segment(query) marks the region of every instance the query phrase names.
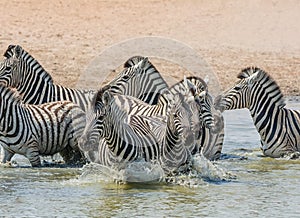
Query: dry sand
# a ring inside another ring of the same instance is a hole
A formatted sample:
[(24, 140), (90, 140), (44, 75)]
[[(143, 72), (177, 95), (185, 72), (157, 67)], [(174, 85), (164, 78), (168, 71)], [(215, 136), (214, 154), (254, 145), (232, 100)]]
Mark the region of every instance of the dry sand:
[(4, 52), (9, 44), (19, 44), (36, 58), (53, 77), (57, 83), (70, 87), (75, 87), (79, 78), (94, 57), (113, 44), (136, 37), (151, 36), (159, 36), (174, 39), (189, 45), (194, 49), (206, 60), (218, 77), (223, 89), (228, 88), (236, 81), (236, 75), (242, 68), (252, 65), (258, 66), (266, 70), (279, 84), (285, 95), (300, 95), (300, 29), (299, 25), (300, 17), (300, 2), (296, 0), (292, 1), (260, 0), (236, 1), (224, 0), (155, 1), (132, 1), (126, 0), (106, 1), (84, 0), (54, 0), (50, 1), (32, 0), (12, 0), (10, 1), (0, 1), (0, 17), (1, 21), (0, 42), (0, 51)]

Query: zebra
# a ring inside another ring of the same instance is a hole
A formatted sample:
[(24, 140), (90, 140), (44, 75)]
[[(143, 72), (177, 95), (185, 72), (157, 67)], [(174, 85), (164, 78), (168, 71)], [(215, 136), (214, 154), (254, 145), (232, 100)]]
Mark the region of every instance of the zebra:
[[(84, 151), (89, 151), (89, 146), (90, 132), (92, 132), (96, 122), (98, 122), (97, 130), (104, 139), (100, 140), (99, 149), (99, 155), (98, 160), (100, 164), (121, 168), (126, 163), (143, 159), (146, 161), (158, 161), (163, 163), (164, 169), (169, 173), (174, 171), (180, 166), (187, 162), (190, 154), (188, 148), (184, 145), (184, 141), (182, 135), (183, 129), (181, 125), (183, 118), (177, 108), (171, 115), (171, 106), (175, 104), (178, 108), (178, 104), (173, 102), (169, 97), (174, 97), (165, 93), (159, 97), (159, 105), (149, 105), (140, 100), (133, 97), (116, 94), (112, 94), (110, 89), (100, 89), (94, 101), (94, 119), (88, 121), (80, 141), (80, 148)], [(147, 108), (151, 110), (154, 107), (161, 107), (160, 112), (150, 113), (151, 115), (147, 114), (147, 110), (142, 108)], [(158, 106), (163, 103), (165, 106)], [(138, 106), (140, 110), (135, 110)]]
[[(0, 84), (0, 142), (4, 150), (5, 154), (2, 161), (4, 163), (11, 160), (11, 159), (15, 153), (23, 155), (28, 158), (33, 167), (37, 167), (41, 166), (40, 155), (51, 155), (64, 150), (68, 145), (74, 150), (80, 152), (78, 145), (78, 140), (84, 130), (85, 124), (85, 112), (75, 104), (69, 101), (60, 101), (47, 103), (39, 105), (33, 105), (22, 102), (21, 96), (13, 89)], [(75, 164), (72, 160), (67, 158), (66, 163), (71, 160), (71, 164)]]
[(276, 158), (285, 156), (292, 157), (298, 157), (300, 149), (300, 111), (285, 108), (285, 104), (281, 90), (274, 79), (266, 72), (264, 70), (257, 67), (249, 67), (242, 70), (238, 75), (239, 81), (232, 87), (217, 97), (216, 106), (222, 110), (229, 110), (243, 108), (248, 108), (252, 117), (255, 126), (260, 136), (261, 144), (261, 148), (264, 155)]
[[(17, 89), (22, 97), (23, 102), (37, 105), (49, 102), (58, 101), (65, 101), (63, 100), (71, 101), (77, 104), (85, 111), (86, 111), (90, 101), (96, 90), (81, 90), (68, 88), (60, 85), (55, 84), (50, 74), (46, 72), (36, 59), (33, 57), (19, 45), (9, 45), (4, 55), (5, 59), (0, 64), (0, 83)], [(84, 160), (80, 153), (67, 146), (65, 149), (60, 152), (61, 156), (69, 162), (68, 158), (75, 160), (73, 161)], [(77, 160), (73, 159), (76, 157), (80, 158)], [(69, 155), (73, 152), (73, 157)]]
[[(124, 101), (121, 103), (127, 105), (123, 107), (130, 109), (129, 114), (135, 116), (137, 115), (147, 117), (158, 116), (166, 117), (166, 113), (164, 113), (166, 104), (160, 104), (159, 99), (163, 99), (161, 93), (168, 90), (168, 86), (159, 73), (147, 58), (136, 56), (129, 59), (124, 65), (125, 69), (111, 82), (107, 85), (106, 89), (109, 89), (111, 93), (116, 94), (130, 95), (124, 100), (119, 98), (120, 101)], [(97, 139), (92, 136), (89, 136), (90, 141), (89, 152), (88, 156), (93, 157), (92, 162), (97, 161), (102, 163), (107, 161), (101, 161), (103, 153), (101, 152), (106, 143), (100, 140), (99, 145), (97, 145)], [(91, 118), (88, 120), (95, 120), (91, 122), (87, 121), (87, 123), (91, 123), (95, 126), (97, 122), (95, 118), (96, 113), (93, 112), (86, 116)], [(149, 85), (144, 89), (140, 84), (150, 80)], [(200, 102), (200, 96), (197, 96), (198, 104), (202, 104), (208, 109), (206, 106), (206, 101)], [(207, 126), (211, 125), (213, 119), (208, 117), (204, 121), (204, 123), (211, 122)], [(129, 96), (137, 97), (139, 99), (145, 102), (140, 102), (136, 105), (136, 98), (130, 98)], [(191, 146), (194, 146), (193, 137), (190, 137)], [(209, 96), (204, 94), (201, 98)], [(185, 108), (189, 111), (189, 106)], [(100, 155), (100, 159), (95, 157)], [(187, 87), (186, 89), (187, 93), (189, 90)], [(92, 127), (90, 129), (98, 129)], [(159, 138), (163, 138), (160, 134)]]
[(189, 108), (190, 114), (191, 119), (194, 126), (194, 133), (197, 140), (197, 144), (192, 148), (191, 152), (194, 154), (201, 152), (207, 159), (212, 160), (216, 160), (220, 159), (223, 144), (224, 136), (224, 120), (222, 115), (219, 111), (214, 108), (212, 97), (208, 91), (208, 87), (206, 82), (200, 78), (194, 76), (190, 76), (185, 78), (177, 83), (170, 87), (170, 92), (174, 94), (179, 93), (185, 96), (188, 100), (184, 105), (188, 105), (184, 108)]

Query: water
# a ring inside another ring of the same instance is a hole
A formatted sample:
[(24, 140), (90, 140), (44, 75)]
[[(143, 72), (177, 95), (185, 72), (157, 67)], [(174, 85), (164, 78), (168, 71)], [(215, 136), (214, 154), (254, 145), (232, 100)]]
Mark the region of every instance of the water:
[[(82, 169), (70, 168), (30, 168), (28, 161), (20, 156), (15, 157), (19, 167), (0, 166), (0, 217), (136, 217), (268, 217), (299, 217), (300, 187), (300, 160), (274, 159), (263, 157), (259, 149), (259, 139), (249, 114), (247, 110), (225, 111), (226, 136), (224, 144), (223, 159), (214, 164), (199, 158), (195, 160), (198, 165), (198, 172), (168, 179), (172, 183), (160, 182), (154, 179), (147, 183), (134, 183), (124, 184), (120, 181), (128, 172), (116, 172), (93, 165), (88, 166)], [(300, 108), (299, 102), (289, 102), (289, 107)], [(157, 167), (154, 175), (161, 176)]]

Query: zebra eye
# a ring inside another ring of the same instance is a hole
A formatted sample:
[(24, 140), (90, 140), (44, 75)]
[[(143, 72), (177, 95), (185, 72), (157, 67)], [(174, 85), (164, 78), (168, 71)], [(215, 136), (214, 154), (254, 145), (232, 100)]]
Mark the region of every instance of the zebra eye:
[(129, 81), (129, 76), (128, 75), (124, 75), (123, 78), (123, 79), (127, 81), (128, 79)]
[(234, 90), (238, 91), (241, 90), (241, 87), (237, 86), (233, 88), (235, 89)]

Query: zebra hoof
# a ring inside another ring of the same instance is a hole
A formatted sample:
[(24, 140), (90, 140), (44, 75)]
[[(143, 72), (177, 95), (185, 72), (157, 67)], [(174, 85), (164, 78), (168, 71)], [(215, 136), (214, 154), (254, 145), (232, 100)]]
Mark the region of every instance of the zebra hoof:
[(288, 159), (293, 159), (291, 160), (295, 159), (299, 159), (300, 155), (300, 152), (296, 151), (296, 152), (289, 153), (283, 156)]

